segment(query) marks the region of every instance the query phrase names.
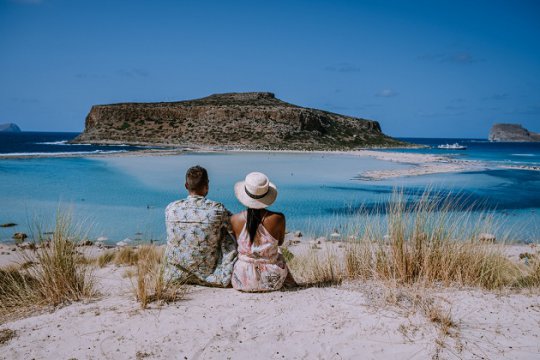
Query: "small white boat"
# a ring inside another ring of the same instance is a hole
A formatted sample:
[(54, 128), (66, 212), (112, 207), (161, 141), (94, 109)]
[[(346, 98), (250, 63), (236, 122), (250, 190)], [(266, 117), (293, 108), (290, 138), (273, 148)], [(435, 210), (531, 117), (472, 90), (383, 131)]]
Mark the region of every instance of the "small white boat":
[(437, 146), (437, 148), (441, 149), (450, 150), (465, 150), (468, 148), (465, 146), (458, 144), (460, 143), (455, 143), (453, 144), (446, 144)]
[(134, 241), (129, 238), (125, 238), (125, 239), (116, 243), (116, 246), (120, 247), (124, 247), (129, 245)]

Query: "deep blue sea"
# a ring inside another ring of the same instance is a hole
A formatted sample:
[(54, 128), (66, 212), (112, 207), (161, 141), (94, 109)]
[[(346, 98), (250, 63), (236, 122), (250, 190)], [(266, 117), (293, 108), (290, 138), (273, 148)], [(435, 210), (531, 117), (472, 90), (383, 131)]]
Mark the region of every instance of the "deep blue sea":
[(9, 241), (15, 231), (29, 232), (39, 222), (44, 230), (50, 230), (57, 210), (69, 211), (91, 237), (104, 236), (115, 242), (125, 238), (163, 241), (165, 236), (163, 211), (168, 203), (185, 196), (183, 176), (189, 166), (199, 164), (208, 168), (211, 180), (209, 197), (223, 203), (233, 212), (243, 210), (232, 192), (233, 185), (251, 171), (264, 171), (279, 188), (279, 196), (272, 209), (286, 213), (288, 230), (298, 229), (310, 234), (323, 234), (355, 221), (370, 221), (357, 213), (358, 209), (376, 209), (383, 214), (396, 188), (401, 190), (413, 204), (427, 187), (440, 196), (454, 197), (463, 206), (471, 208), (473, 220), (485, 217), (487, 213), (495, 217), (497, 225), (488, 230), (513, 241), (538, 242), (540, 238), (540, 171), (508, 169), (497, 165), (540, 166), (540, 143), (492, 143), (479, 139), (404, 139), (433, 147), (442, 144), (458, 142), (469, 147), (464, 152), (431, 148), (403, 150), (398, 151), (444, 154), (454, 158), (484, 162), (491, 165), (477, 171), (406, 177), (377, 181), (357, 180), (362, 171), (407, 168), (411, 165), (349, 155), (304, 153), (188, 153), (172, 156), (128, 156), (89, 157), (85, 155), (97, 152), (123, 152), (139, 149), (129, 146), (68, 145), (67, 141), (75, 137), (77, 133), (32, 133), (0, 134), (0, 155), (12, 154), (81, 153), (79, 157), (57, 158), (0, 158), (0, 223), (15, 222), (18, 226), (11, 228), (0, 228), (0, 241)]
[[(540, 166), (540, 142), (533, 143), (499, 142), (491, 142), (485, 139), (469, 139), (447, 138), (401, 138), (401, 140), (417, 144), (429, 146), (425, 149), (408, 149), (399, 151), (418, 153), (430, 153), (444, 155), (451, 155), (457, 159), (487, 161), (493, 162), (496, 164), (531, 165)], [(467, 150), (445, 150), (436, 148), (438, 145), (449, 144), (454, 144), (456, 143), (466, 146)]]
[(140, 147), (121, 145), (103, 146), (87, 144), (69, 144), (68, 141), (73, 139), (80, 133), (56, 132), (26, 132), (14, 133), (0, 132), (0, 155), (11, 155), (15, 156), (30, 155), (44, 155), (50, 153), (67, 153), (86, 154), (107, 153), (124, 152), (142, 149)]

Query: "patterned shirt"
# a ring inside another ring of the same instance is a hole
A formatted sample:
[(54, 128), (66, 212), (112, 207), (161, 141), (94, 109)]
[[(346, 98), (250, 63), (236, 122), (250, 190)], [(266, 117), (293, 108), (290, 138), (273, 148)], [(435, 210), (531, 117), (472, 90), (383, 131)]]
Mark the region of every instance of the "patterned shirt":
[(183, 279), (187, 277), (190, 281), (204, 285), (219, 286), (227, 287), (230, 283), (233, 267), (237, 255), (236, 242), (232, 236), (232, 230), (230, 222), (230, 212), (220, 203), (209, 200), (202, 196), (190, 195), (186, 199), (175, 201), (168, 205), (165, 212), (167, 232), (167, 245), (165, 253), (166, 264), (165, 275), (168, 280)]

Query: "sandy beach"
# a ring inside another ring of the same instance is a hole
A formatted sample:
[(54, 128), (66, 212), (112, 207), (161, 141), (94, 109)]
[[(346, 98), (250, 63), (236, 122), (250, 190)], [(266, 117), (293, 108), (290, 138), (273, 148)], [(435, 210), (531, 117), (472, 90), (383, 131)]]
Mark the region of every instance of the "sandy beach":
[[(251, 359), (255, 348), (260, 359), (354, 359), (360, 357), (367, 359), (393, 359), (397, 357), (411, 359), (440, 358), (530, 359), (540, 357), (540, 299), (537, 289), (488, 291), (468, 288), (435, 288), (397, 287), (377, 281), (362, 282), (353, 281), (334, 286), (264, 293), (242, 293), (235, 290), (187, 286), (186, 298), (171, 304), (152, 304), (144, 311), (135, 298), (134, 279), (126, 275), (133, 268), (111, 264), (94, 270), (99, 296), (95, 299), (43, 310), (27, 318), (15, 318), (0, 325), (0, 333), (11, 335), (0, 343), (1, 359), (42, 359), (65, 358), (92, 359)], [(17, 261), (19, 250), (12, 251), (12, 245), (1, 245), (0, 266)], [(518, 260), (518, 253), (537, 250), (528, 245), (507, 246), (507, 256)], [(444, 328), (434, 317), (433, 310), (452, 319), (451, 327)], [(106, 250), (93, 246), (78, 248), (89, 256), (95, 256)], [(304, 245), (300, 244), (291, 251), (300, 251)]]

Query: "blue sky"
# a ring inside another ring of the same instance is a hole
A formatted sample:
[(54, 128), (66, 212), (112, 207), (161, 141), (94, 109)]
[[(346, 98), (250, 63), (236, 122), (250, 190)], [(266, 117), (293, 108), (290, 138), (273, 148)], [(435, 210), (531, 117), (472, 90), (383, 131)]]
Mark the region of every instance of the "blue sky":
[(272, 91), (280, 99), (296, 104), (379, 121), (387, 135), (415, 137), (486, 137), (493, 122), (517, 122), (540, 133), (540, 1), (316, 1), (164, 1), (0, 0), (0, 123), (15, 122), (27, 131), (82, 131), (85, 117), (92, 104), (137, 101), (169, 101), (196, 98), (219, 92)]

